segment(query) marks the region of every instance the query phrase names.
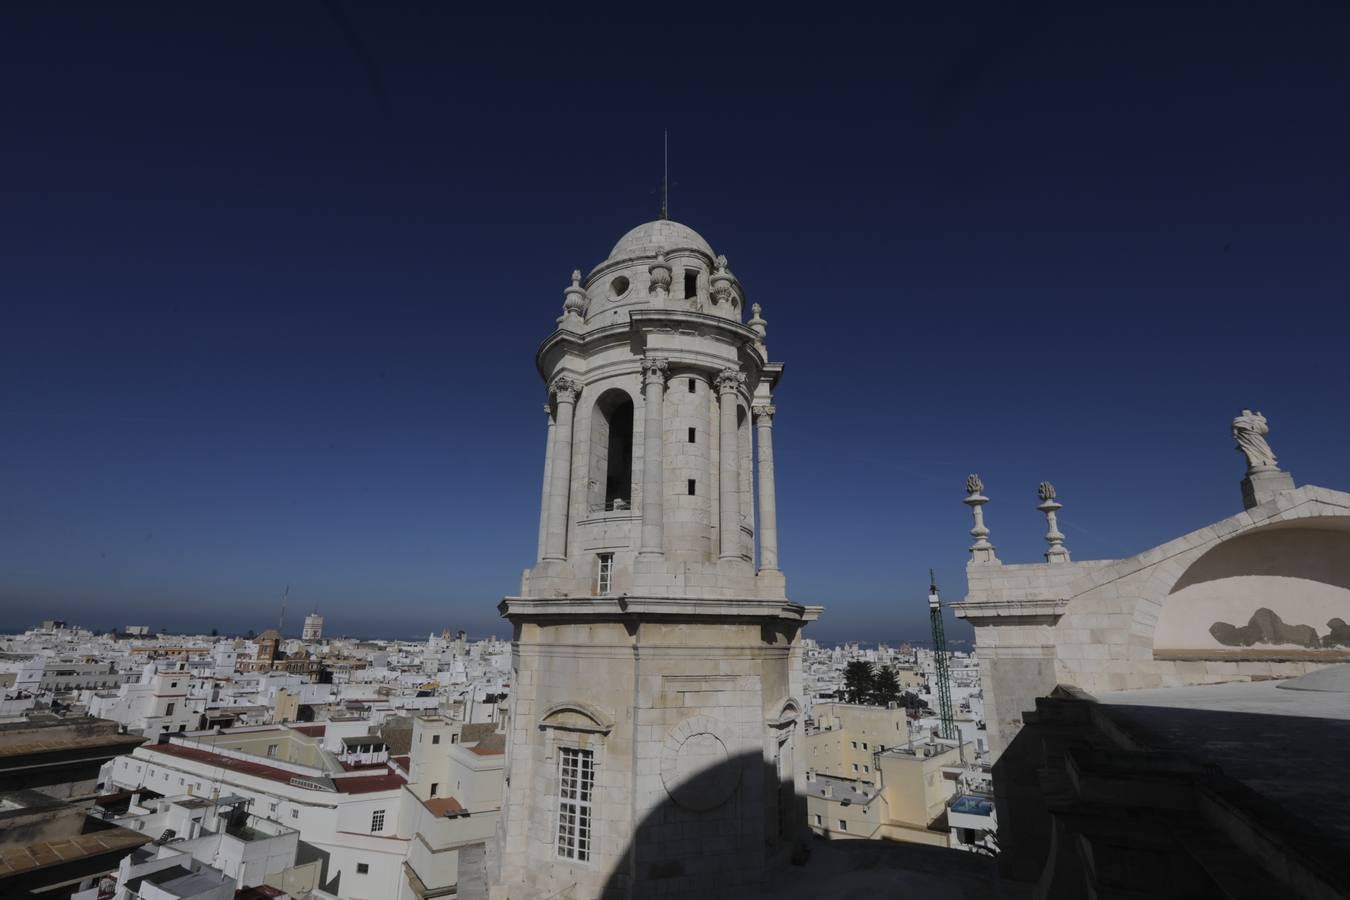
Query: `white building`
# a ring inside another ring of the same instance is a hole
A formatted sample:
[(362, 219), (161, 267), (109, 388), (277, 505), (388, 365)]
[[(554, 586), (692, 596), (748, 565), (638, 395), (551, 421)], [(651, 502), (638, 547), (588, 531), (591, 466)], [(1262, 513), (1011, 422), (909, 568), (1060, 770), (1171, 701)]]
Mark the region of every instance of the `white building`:
[(323, 619), (321, 615), (315, 611), (305, 617), (302, 632), (302, 640), (306, 642), (316, 642), (322, 639)]
[(89, 696), (88, 707), (90, 716), (119, 722), (128, 732), (144, 735), (152, 739), (159, 734), (184, 732), (196, 725), (198, 715), (190, 706), (188, 699), (190, 674), (185, 663), (152, 662), (145, 665), (139, 682), (124, 685), (115, 692), (95, 692)]

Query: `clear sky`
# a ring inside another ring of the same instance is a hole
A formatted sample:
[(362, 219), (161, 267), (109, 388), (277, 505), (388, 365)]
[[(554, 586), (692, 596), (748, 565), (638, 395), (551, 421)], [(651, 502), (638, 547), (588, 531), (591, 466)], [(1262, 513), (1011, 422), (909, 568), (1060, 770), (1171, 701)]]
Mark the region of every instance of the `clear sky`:
[(570, 271), (601, 262), (616, 238), (657, 213), (662, 129), (670, 129), (672, 216), (703, 233), (765, 309), (772, 357), (786, 361), (775, 432), (782, 561), (792, 598), (828, 607), (813, 633), (822, 640), (925, 637), (928, 567), (952, 600), (961, 596), (970, 517), (961, 500), (967, 472), (984, 475), (992, 537), (1004, 561), (1039, 561), (1045, 522), (1035, 508), (1038, 481), (1055, 481), (1074, 558), (1125, 556), (1239, 510), (1242, 463), (1227, 428), (1244, 405), (1267, 413), (1272, 447), (1298, 481), (1347, 487), (1350, 187), (1350, 29), (1342, 11), (1289, 4), (1103, 13), (1095, 4), (965, 5), (947, 15), (813, 7), (810, 20), (642, 3), (584, 16), (575, 5), (467, 16), (459, 4), (373, 5), (331, 1), (81, 11), (47, 3), (0, 14), (0, 628), (57, 616), (87, 624), (233, 630), (271, 627), (290, 584), (289, 631), (316, 605), (333, 633), (407, 635), (447, 627), (507, 634), (494, 609), (534, 558), (545, 429), (533, 351), (554, 325)]

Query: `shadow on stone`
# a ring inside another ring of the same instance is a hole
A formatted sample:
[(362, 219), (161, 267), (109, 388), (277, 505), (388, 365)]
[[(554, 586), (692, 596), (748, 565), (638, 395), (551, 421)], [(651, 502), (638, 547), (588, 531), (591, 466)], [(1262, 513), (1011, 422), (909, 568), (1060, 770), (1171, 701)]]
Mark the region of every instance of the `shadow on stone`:
[(1243, 896), (1341, 896), (1350, 889), (1350, 825), (1340, 813), (1350, 805), (1344, 762), (1350, 752), (1350, 721), (1309, 715), (1278, 715), (1210, 709), (1099, 703), (1080, 691), (1061, 687), (1026, 714), (1025, 726), (995, 764), (994, 779), (1000, 827), (1000, 868), (1006, 878), (1037, 883), (1038, 896), (1054, 897), (1124, 895), (1197, 898)]
[[(746, 754), (704, 770), (683, 783), (640, 823), (634, 836), (605, 884), (602, 900), (657, 897), (720, 898), (727, 900), (829, 900), (858, 897), (924, 896), (930, 900), (953, 900), (1026, 895), (1025, 885), (1002, 885), (992, 859), (956, 850), (878, 840), (828, 841), (814, 837), (807, 826), (806, 798), (795, 793), (792, 782), (784, 779), (757, 754)], [(722, 796), (731, 782), (730, 792), (719, 804), (700, 810), (699, 798)], [(763, 820), (765, 829), (742, 828), (739, 823)]]

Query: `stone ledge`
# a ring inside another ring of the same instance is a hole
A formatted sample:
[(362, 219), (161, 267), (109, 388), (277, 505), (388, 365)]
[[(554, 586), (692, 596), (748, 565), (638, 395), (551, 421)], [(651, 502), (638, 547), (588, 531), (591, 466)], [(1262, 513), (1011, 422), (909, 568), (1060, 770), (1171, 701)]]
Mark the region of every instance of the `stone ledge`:
[(1302, 648), (1268, 649), (1245, 648), (1241, 649), (1217, 649), (1187, 650), (1154, 649), (1152, 659), (1166, 661), (1277, 662), (1292, 661), (1302, 662), (1307, 661), (1333, 663), (1350, 661), (1350, 649), (1306, 649)]
[(530, 598), (505, 597), (497, 607), (502, 617), (601, 617), (624, 618), (632, 616), (656, 616), (682, 618), (786, 619), (805, 623), (813, 621), (822, 613), (824, 607), (803, 605), (782, 600), (755, 598), (718, 598), (609, 596), (601, 597)]

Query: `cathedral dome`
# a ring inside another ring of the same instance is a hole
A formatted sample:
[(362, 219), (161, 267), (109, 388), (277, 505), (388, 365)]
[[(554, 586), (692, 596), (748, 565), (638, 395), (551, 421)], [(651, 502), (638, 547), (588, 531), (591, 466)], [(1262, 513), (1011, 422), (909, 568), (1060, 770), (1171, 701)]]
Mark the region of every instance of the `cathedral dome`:
[(657, 250), (661, 249), (668, 253), (681, 249), (692, 249), (702, 253), (711, 259), (716, 255), (705, 239), (688, 226), (670, 220), (660, 219), (640, 225), (626, 233), (616, 244), (609, 255), (610, 261), (654, 256)]

